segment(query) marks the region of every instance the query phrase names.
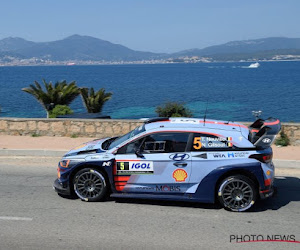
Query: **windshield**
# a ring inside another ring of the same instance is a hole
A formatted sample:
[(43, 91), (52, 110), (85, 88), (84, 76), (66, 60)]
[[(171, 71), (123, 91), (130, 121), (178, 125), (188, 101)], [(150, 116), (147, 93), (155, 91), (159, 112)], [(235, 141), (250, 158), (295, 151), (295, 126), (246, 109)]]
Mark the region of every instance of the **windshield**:
[(121, 137), (120, 137), (111, 143), (108, 149), (111, 149), (117, 146), (127, 140), (145, 131), (145, 127), (146, 126), (142, 125), (138, 127), (126, 134)]

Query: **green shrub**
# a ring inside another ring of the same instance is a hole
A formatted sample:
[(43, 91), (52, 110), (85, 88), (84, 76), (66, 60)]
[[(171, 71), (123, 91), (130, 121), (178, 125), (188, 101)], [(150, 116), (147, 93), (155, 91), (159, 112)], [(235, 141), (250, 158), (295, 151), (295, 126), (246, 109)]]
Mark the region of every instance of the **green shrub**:
[(30, 136), (35, 137), (40, 137), (41, 135), (37, 133), (34, 133)]
[(157, 113), (159, 117), (192, 117), (193, 115), (193, 113), (189, 109), (185, 107), (183, 103), (172, 102), (168, 102), (163, 105), (156, 108), (156, 113)]
[(280, 146), (288, 146), (290, 143), (290, 141), (288, 137), (283, 131), (283, 129), (280, 133), (280, 137), (276, 139), (275, 144), (275, 145)]
[(74, 114), (73, 113), (73, 112), (71, 108), (69, 106), (65, 105), (56, 105), (49, 113), (49, 118), (55, 118), (60, 115)]
[(78, 138), (78, 135), (77, 134), (73, 134), (69, 137), (74, 138)]

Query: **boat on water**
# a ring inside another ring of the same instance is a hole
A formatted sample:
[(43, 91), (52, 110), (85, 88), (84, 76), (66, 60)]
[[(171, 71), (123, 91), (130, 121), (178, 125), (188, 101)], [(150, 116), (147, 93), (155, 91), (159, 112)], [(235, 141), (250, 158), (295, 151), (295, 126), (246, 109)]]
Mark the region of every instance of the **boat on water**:
[(257, 68), (261, 65), (257, 62), (255, 63), (253, 63), (248, 66), (248, 68)]

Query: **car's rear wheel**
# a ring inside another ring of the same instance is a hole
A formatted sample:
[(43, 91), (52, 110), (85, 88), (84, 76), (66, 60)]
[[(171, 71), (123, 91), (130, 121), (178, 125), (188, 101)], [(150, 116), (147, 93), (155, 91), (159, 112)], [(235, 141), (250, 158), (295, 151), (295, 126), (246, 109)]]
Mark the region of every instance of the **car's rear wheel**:
[(254, 184), (252, 180), (245, 176), (241, 175), (235, 175), (233, 176), (229, 176), (222, 180), (218, 187), (218, 191), (217, 195), (220, 202), (223, 207), (228, 210), (233, 211), (239, 212), (248, 210), (255, 202), (257, 198), (257, 191)]
[(73, 179), (73, 182), (74, 190), (76, 194), (81, 200), (86, 201), (101, 201), (105, 199), (108, 190), (106, 181), (104, 175), (99, 171), (95, 169), (91, 168), (84, 168), (76, 173)]

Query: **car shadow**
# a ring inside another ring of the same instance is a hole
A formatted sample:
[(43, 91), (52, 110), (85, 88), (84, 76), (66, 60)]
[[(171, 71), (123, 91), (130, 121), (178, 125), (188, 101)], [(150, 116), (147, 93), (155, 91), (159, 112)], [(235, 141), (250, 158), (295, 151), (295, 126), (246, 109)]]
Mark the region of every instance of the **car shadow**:
[(115, 201), (119, 203), (128, 203), (137, 204), (150, 205), (165, 206), (184, 207), (196, 208), (211, 209), (220, 209), (222, 208), (218, 203), (214, 204), (205, 203), (193, 202), (181, 201), (161, 200), (144, 199), (126, 198), (114, 198)]
[(249, 212), (260, 212), (268, 210), (277, 210), (289, 204), (290, 202), (295, 201), (300, 201), (300, 179), (296, 177), (292, 177), (288, 176), (290, 177), (275, 177), (274, 183), (275, 189), (274, 195), (272, 197), (265, 200), (258, 201), (256, 204)]
[[(263, 200), (259, 200), (248, 212), (262, 212), (268, 210), (277, 210), (287, 205), (292, 201), (300, 201), (300, 179), (296, 177), (276, 177), (274, 182), (275, 188), (274, 195), (270, 198)], [(160, 200), (140, 199), (122, 198), (109, 198), (109, 201), (115, 201), (119, 203), (128, 203), (148, 205), (168, 206), (185, 207), (197, 208), (208, 209), (213, 209), (218, 210), (223, 208), (217, 203), (215, 204), (200, 203), (196, 202), (172, 201)]]

